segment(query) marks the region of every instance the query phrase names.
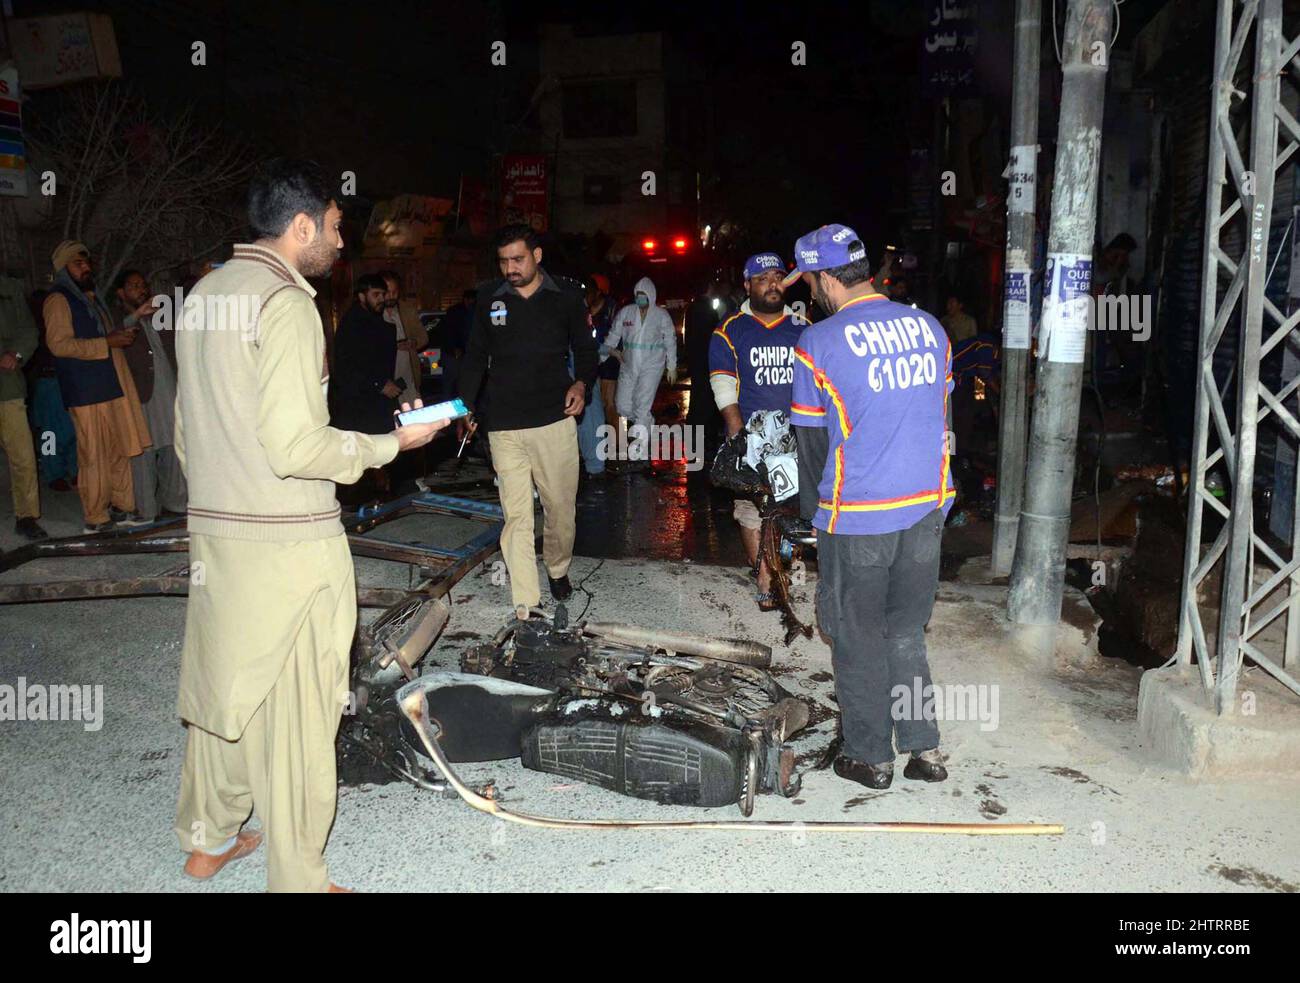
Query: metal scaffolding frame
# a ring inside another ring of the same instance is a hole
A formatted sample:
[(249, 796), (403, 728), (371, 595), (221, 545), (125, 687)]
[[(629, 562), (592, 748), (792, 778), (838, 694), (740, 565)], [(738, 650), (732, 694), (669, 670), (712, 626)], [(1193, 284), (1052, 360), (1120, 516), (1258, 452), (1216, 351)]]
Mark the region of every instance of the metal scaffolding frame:
[[(1285, 70), (1300, 71), (1300, 31), (1291, 39), (1284, 34), (1282, 0), (1218, 0), (1209, 148), (1197, 393), (1189, 486), (1189, 512), (1176, 659), (1186, 666), (1195, 654), (1202, 684), (1212, 694), (1219, 715), (1232, 712), (1243, 657), (1250, 659), (1298, 695), (1300, 684), (1293, 676), (1300, 637), (1300, 484), (1290, 542), (1277, 551), (1255, 529), (1252, 503), (1258, 424), (1271, 415), (1290, 437), (1300, 439), (1300, 419), (1286, 404), (1300, 386), (1300, 376), (1283, 382), (1276, 393), (1261, 382), (1260, 362), (1300, 331), (1300, 310), (1287, 316), (1264, 295), (1271, 253), (1284, 245), (1270, 240), (1275, 174), (1300, 149), (1300, 122), (1282, 105), (1281, 90)], [(1237, 331), (1235, 433), (1214, 373), (1215, 356), (1229, 330)], [(1259, 648), (1259, 634), (1283, 613), (1288, 615), (1284, 655), (1273, 659)], [(1216, 637), (1208, 642), (1202, 611), (1214, 615), (1216, 604), (1199, 600), (1199, 589), (1216, 571), (1222, 573)], [(1221, 463), (1230, 478), (1226, 504), (1210, 492), (1206, 480)], [(1201, 551), (1206, 520), (1223, 522), (1207, 551)], [(1228, 255), (1235, 220), (1241, 230), (1239, 256)], [(1249, 123), (1234, 131), (1233, 97), (1243, 103), (1236, 119)], [(1270, 595), (1285, 585), (1285, 597), (1262, 610)], [(1256, 565), (1275, 571), (1256, 585)], [(1254, 56), (1253, 69), (1242, 72), (1242, 56)], [(1236, 89), (1238, 77), (1250, 91)], [(1210, 450), (1211, 431), (1219, 445)]]

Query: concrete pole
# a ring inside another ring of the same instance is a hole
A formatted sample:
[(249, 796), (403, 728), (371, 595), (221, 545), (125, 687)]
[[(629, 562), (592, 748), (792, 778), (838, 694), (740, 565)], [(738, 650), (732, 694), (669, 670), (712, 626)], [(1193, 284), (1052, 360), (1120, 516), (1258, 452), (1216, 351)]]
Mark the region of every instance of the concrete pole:
[(1091, 314), (1090, 294), (1106, 75), (1112, 38), (1112, 0), (1069, 0), (1062, 50), (1063, 78), (1043, 311), (1039, 335), (1039, 358), (1025, 492), (1011, 574), (1008, 613), (1014, 623), (1029, 625), (1056, 625), (1061, 612), (1085, 349)]
[(1029, 291), (1035, 232), (1036, 161), (1039, 100), (1041, 26), (1041, 0), (1017, 0), (1011, 128), (1011, 155), (1009, 180), (1001, 368), (1000, 430), (998, 446), (997, 495), (992, 551), (992, 572), (1000, 577), (1009, 573), (1012, 564), (1024, 488), (1027, 423), (1027, 368), (1029, 361), (1031, 305)]

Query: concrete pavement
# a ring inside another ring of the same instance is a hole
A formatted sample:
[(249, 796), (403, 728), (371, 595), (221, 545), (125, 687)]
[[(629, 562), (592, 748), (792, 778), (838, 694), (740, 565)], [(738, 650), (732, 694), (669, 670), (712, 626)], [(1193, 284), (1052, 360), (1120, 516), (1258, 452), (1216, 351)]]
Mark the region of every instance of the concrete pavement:
[[(738, 890), (1107, 891), (1296, 891), (1300, 884), (1300, 839), (1294, 820), (1298, 789), (1293, 782), (1193, 782), (1151, 762), (1137, 742), (1136, 713), (1139, 669), (1107, 659), (1086, 668), (1049, 669), (1017, 652), (1004, 623), (1004, 587), (944, 582), (928, 635), (936, 684), (974, 686), (985, 697), (976, 718), (941, 723), (951, 778), (938, 786), (907, 782), (899, 773), (892, 789), (875, 793), (825, 772), (808, 772), (799, 799), (760, 796), (754, 814), (759, 819), (968, 822), (1060, 822), (1064, 837), (939, 837), (902, 834), (552, 832), (504, 824), (452, 800), (399, 784), (342, 789), (328, 856), (334, 880), (367, 891), (725, 891)], [(159, 598), (0, 607), (0, 681), (103, 685), (106, 716), (96, 732), (77, 722), (0, 721), (0, 889), (8, 891), (252, 891), (265, 889), (264, 855), (260, 852), (203, 885), (185, 880), (171, 826), (185, 732), (173, 713), (185, 601)], [(750, 583), (738, 570), (686, 562), (578, 558), (572, 575), (595, 594), (586, 617), (757, 639), (773, 645), (783, 684), (818, 704), (818, 724), (794, 743), (806, 766), (831, 739), (834, 726), (829, 650), (817, 637), (782, 647), (778, 617), (753, 608)], [(741, 818), (734, 808), (709, 811), (655, 805), (502, 763), (461, 767), (471, 785), (494, 779), (508, 804), (530, 812), (566, 817)], [(453, 591), (453, 618), (429, 658), (453, 666), (461, 648), (492, 633), (508, 610), (508, 596), (484, 568)], [(122, 576), (126, 571), (159, 572), (173, 557), (46, 562), (6, 576)], [(58, 535), (80, 531), (74, 496), (46, 496), (48, 528)], [(357, 567), (361, 582), (406, 585), (406, 568), (363, 559)], [(812, 581), (800, 589), (802, 613), (810, 617)], [(0, 529), (0, 548), (17, 545), (8, 521)]]

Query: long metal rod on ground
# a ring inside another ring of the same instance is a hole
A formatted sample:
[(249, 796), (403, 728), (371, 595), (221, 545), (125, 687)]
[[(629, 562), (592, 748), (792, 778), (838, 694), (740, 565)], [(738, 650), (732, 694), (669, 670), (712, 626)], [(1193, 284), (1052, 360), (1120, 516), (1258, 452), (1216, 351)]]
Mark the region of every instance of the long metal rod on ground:
[(401, 710), (416, 730), (428, 754), (444, 777), (466, 803), (472, 807), (502, 820), (539, 828), (560, 829), (606, 830), (615, 829), (653, 831), (684, 830), (734, 830), (738, 831), (863, 833), (868, 832), (985, 835), (1063, 835), (1065, 826), (1057, 824), (987, 824), (965, 823), (888, 822), (868, 823), (774, 821), (752, 821), (577, 820), (537, 816), (509, 811), (496, 800), (476, 793), (460, 780), (446, 760), (430, 728), (423, 691), (416, 689), (401, 700)]

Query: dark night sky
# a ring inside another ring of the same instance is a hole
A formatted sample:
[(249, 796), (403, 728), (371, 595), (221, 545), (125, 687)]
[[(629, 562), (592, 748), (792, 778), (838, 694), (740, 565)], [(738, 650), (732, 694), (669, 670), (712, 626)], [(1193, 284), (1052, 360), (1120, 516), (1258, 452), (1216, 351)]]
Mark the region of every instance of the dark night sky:
[[(752, 214), (758, 205), (774, 230), (847, 220), (868, 238), (893, 234), (886, 215), (905, 192), (908, 142), (928, 142), (933, 109), (918, 90), (924, 0), (805, 5), (728, 2), (693, 8), (581, 3), (558, 6), (517, 3), (434, 4), (397, 0), (369, 5), (315, 0), (104, 0), (55, 5), (15, 0), (15, 15), (94, 8), (113, 15), (126, 78), (155, 104), (189, 105), (252, 141), (262, 154), (287, 153), (316, 158), (330, 170), (355, 170), (363, 200), (403, 191), (455, 196), (459, 173), (486, 173), (493, 151), (510, 151), (532, 122), (524, 112), (537, 80), (536, 38), (542, 21), (560, 18), (591, 34), (663, 29), (708, 76), (701, 99), (713, 101), (713, 167), (720, 195)], [(997, 107), (1008, 103), (1012, 0), (984, 0), (980, 16), (983, 89)], [(498, 38), (509, 42), (509, 69), (494, 69), (488, 64), (489, 45)], [(790, 65), (790, 42), (807, 42), (808, 66)], [(192, 42), (207, 43), (207, 67), (190, 63)], [(1129, 19), (1153, 6), (1152, 0), (1128, 0)], [(708, 15), (687, 21), (683, 12), (701, 9)]]

